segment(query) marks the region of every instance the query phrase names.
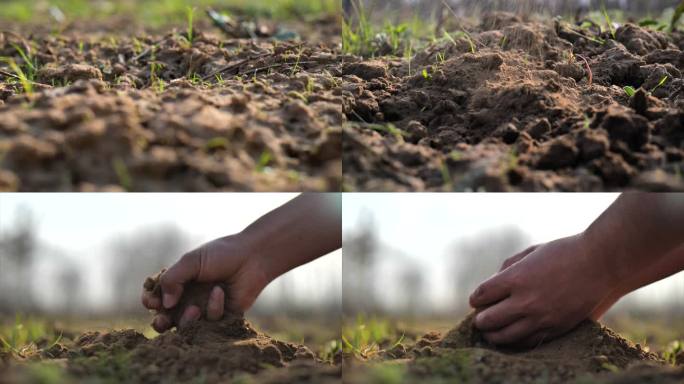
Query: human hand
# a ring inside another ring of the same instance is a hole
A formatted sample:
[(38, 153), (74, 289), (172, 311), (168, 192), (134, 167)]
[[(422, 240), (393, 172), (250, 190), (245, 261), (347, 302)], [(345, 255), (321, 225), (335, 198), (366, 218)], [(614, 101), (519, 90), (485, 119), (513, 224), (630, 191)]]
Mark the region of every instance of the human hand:
[[(216, 283), (217, 285), (212, 288), (206, 308), (206, 319), (213, 321), (223, 318), (224, 311), (242, 313), (251, 307), (259, 294), (271, 280), (268, 276), (258, 251), (244, 238), (240, 234), (216, 239), (188, 253), (161, 275), (160, 282), (162, 293), (161, 299), (148, 291), (143, 291), (142, 302), (146, 308), (156, 310), (173, 308), (177, 305), (183, 293), (185, 285), (192, 282), (203, 283)], [(176, 325), (168, 314), (158, 313), (152, 321), (153, 328), (159, 332), (163, 332), (175, 326), (183, 326), (189, 322), (199, 319), (204, 314), (198, 305), (187, 305)], [(222, 282), (228, 289), (229, 299), (225, 300), (226, 292), (217, 284)]]
[(480, 285), (470, 297), (471, 306), (479, 312), (475, 319), (475, 327), (482, 331), (485, 339), (493, 344), (511, 344), (530, 347), (566, 333), (582, 321), (588, 318), (612, 296), (617, 283), (616, 277), (611, 274), (610, 266), (602, 265), (596, 255), (598, 249), (580, 234), (529, 248), (505, 261), (501, 271)]

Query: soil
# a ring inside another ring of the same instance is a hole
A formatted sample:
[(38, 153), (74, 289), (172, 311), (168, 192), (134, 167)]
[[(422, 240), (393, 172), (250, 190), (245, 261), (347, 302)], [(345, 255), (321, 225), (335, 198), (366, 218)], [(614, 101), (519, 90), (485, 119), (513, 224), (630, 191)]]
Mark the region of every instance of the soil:
[[(33, 93), (28, 95), (9, 75), (0, 75), (0, 183), (0, 191), (90, 191), (113, 190), (146, 191), (325, 191), (341, 189), (342, 101), (335, 73), (339, 47), (333, 33), (316, 33), (310, 41), (279, 40), (267, 35), (254, 39), (229, 36), (212, 27), (198, 28), (191, 44), (184, 34), (176, 31), (162, 35), (119, 36), (107, 37), (76, 30), (60, 35), (41, 32), (22, 34), (0, 31), (0, 56), (10, 57), (23, 64), (15, 46), (28, 50), (36, 62), (37, 68)], [(308, 27), (326, 31), (339, 30), (339, 24), (328, 18), (311, 22)]]
[[(225, 383), (234, 380), (249, 383), (299, 382), (304, 383), (337, 383), (341, 381), (341, 366), (323, 362), (306, 346), (277, 340), (256, 330), (244, 318), (242, 314), (228, 313), (221, 320), (211, 322), (203, 320), (191, 322), (185, 326), (150, 339), (135, 330), (129, 329), (105, 333), (97, 332), (88, 332), (74, 338), (73, 342), (68, 340), (49, 346), (40, 346), (17, 361), (8, 356), (0, 362), (0, 383), (30, 382), (30, 370), (23, 369), (22, 363), (28, 363), (32, 361), (53, 362), (66, 370), (69, 379), (76, 380), (100, 378), (106, 380), (137, 383), (162, 382), (180, 382)], [(204, 312), (211, 287), (215, 285), (197, 284), (188, 284), (179, 305), (194, 303), (201, 306)], [(146, 280), (145, 288), (151, 291), (158, 290), (159, 274)], [(180, 316), (177, 312), (171, 311), (171, 316)]]
[(595, 322), (585, 321), (568, 334), (531, 349), (498, 348), (487, 343), (473, 324), (473, 313), (445, 335), (434, 332), (424, 336), (412, 346), (399, 345), (383, 353), (383, 364), (405, 367), (407, 377), (405, 382), (443, 382), (439, 380), (469, 383), (641, 383), (649, 382), (678, 383), (684, 379), (684, 369), (670, 367), (657, 355), (650, 352), (638, 344), (634, 344), (611, 330)]
[[(343, 143), (344, 187), (349, 190), (372, 191), (480, 190), (493, 191), (593, 191), (633, 189), (655, 191), (683, 191), (684, 129), (683, 99), (684, 35), (678, 32), (669, 35), (626, 23), (616, 31), (615, 40), (608, 31), (601, 34), (560, 21), (541, 21), (511, 14), (494, 13), (485, 15), (478, 26), (465, 26), (475, 44), (475, 53), (465, 39), (429, 45), (411, 59), (343, 57), (343, 111), (349, 121), (345, 126)], [(628, 85), (639, 91), (632, 98), (623, 90)]]

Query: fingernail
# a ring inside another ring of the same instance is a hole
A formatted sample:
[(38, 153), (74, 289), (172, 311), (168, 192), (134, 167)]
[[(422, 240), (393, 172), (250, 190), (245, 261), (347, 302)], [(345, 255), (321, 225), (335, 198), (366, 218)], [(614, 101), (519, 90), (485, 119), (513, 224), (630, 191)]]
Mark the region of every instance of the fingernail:
[(210, 294), (210, 299), (213, 300), (217, 300), (222, 290), (219, 286), (215, 286), (212, 290)]
[(173, 307), (175, 305), (174, 298), (171, 294), (167, 293), (163, 294), (163, 304), (165, 308), (169, 309)]

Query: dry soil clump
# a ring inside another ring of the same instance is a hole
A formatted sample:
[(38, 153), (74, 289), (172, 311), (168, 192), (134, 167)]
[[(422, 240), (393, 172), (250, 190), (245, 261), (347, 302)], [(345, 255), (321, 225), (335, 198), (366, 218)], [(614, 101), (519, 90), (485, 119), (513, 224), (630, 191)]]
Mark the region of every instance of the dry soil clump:
[[(682, 109), (683, 71), (682, 36), (677, 33), (668, 35), (627, 23), (617, 30), (615, 40), (607, 32), (599, 35), (563, 22), (540, 22), (506, 14), (492, 14), (484, 16), (481, 24), (468, 28), (474, 47), (465, 38), (452, 42), (431, 44), (409, 60), (395, 58), (369, 59), (347, 56), (341, 67), (343, 78), (343, 110), (350, 123), (344, 130), (344, 184), (351, 190), (402, 190), (585, 191), (634, 189), (666, 191), (683, 190), (684, 144)], [(632, 98), (623, 90), (627, 86), (640, 90)]]

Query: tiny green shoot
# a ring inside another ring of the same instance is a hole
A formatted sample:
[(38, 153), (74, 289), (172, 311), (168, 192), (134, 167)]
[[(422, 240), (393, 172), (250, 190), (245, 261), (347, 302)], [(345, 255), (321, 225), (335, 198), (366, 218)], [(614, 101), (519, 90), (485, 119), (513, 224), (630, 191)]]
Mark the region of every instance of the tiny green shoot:
[(192, 44), (194, 40), (194, 17), (196, 9), (195, 7), (187, 7), (187, 35), (188, 41)]
[(601, 3), (601, 10), (608, 28), (610, 32), (613, 39), (617, 38), (616, 37), (616, 32), (611, 18), (605, 5), (605, 2), (602, 0)]
[(655, 92), (657, 89), (661, 87), (668, 81), (669, 78), (666, 74), (660, 81), (651, 91), (651, 93)]
[(625, 86), (623, 89), (628, 96), (629, 98), (633, 97), (636, 92), (636, 90), (634, 87), (630, 86)]

